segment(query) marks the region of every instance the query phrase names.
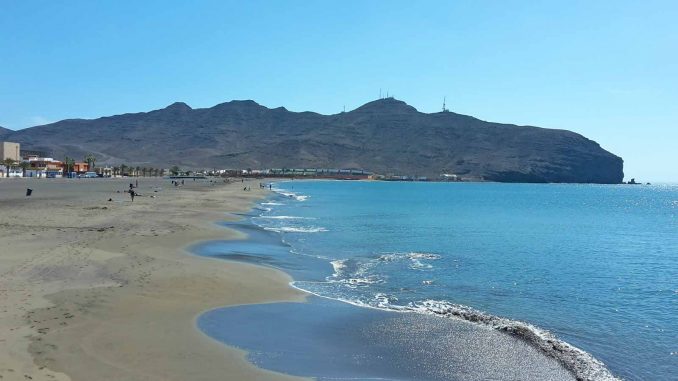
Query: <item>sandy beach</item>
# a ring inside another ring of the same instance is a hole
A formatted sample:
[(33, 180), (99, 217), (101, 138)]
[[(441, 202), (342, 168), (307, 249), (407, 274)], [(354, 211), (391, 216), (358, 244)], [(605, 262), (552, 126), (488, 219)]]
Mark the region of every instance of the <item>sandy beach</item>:
[[(188, 182), (182, 187), (173, 188), (168, 180), (140, 178), (138, 192), (143, 194), (132, 202), (125, 192), (131, 179), (0, 179), (0, 380), (290, 380), (296, 378), (259, 369), (247, 362), (243, 351), (227, 347), (202, 334), (195, 326), (195, 319), (201, 312), (221, 306), (279, 301), (302, 301), (306, 295), (288, 286), (289, 276), (273, 269), (188, 255), (184, 248), (197, 241), (232, 237), (239, 234), (219, 226), (213, 222), (236, 217), (227, 214), (247, 211), (254, 201), (266, 195), (253, 180), (250, 192), (244, 192), (241, 183), (213, 185), (208, 182)], [(32, 197), (25, 197), (26, 187), (34, 189)]]

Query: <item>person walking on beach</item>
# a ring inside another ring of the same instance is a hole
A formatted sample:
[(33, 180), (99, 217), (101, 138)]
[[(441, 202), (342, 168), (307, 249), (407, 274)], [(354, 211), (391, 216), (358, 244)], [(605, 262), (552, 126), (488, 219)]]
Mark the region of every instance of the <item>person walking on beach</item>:
[(135, 193), (136, 192), (132, 189), (130, 189), (129, 192), (131, 199), (132, 203), (134, 201)]

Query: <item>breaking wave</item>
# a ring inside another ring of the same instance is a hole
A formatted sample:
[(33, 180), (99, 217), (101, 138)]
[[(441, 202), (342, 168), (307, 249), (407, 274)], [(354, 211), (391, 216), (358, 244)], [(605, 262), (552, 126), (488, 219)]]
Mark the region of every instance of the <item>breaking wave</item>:
[(289, 220), (298, 220), (302, 219), (305, 220), (314, 219), (309, 217), (291, 216), (280, 215), (278, 216), (269, 216), (261, 215), (263, 216), (258, 216), (258, 218), (266, 219), (270, 219)]
[(528, 323), (500, 317), (484, 313), (467, 306), (455, 304), (443, 301), (426, 300), (420, 302), (410, 303), (409, 305), (395, 308), (395, 309), (442, 316), (451, 318), (455, 318), (490, 327), (496, 330), (511, 334), (533, 345), (549, 356), (558, 360), (580, 380), (610, 381), (619, 379), (613, 376), (601, 361), (595, 359), (592, 355), (561, 340), (551, 333)]
[(361, 287), (384, 282), (384, 280), (377, 275), (368, 273), (369, 266), (350, 259), (344, 259), (340, 260), (334, 260), (330, 262), (334, 271), (332, 275), (326, 279), (326, 284), (339, 284), (351, 288)]
[[(425, 314), (461, 320), (510, 334), (534, 346), (548, 356), (557, 360), (579, 380), (594, 381), (617, 381), (621, 380), (612, 375), (602, 362), (596, 359), (590, 354), (558, 338), (552, 333), (528, 323), (488, 314), (468, 306), (437, 300), (422, 300), (400, 305), (397, 296), (381, 292), (376, 293), (371, 296), (363, 294), (359, 296), (343, 293), (340, 287), (347, 287), (353, 289), (384, 282), (384, 280), (368, 271), (380, 263), (400, 261), (411, 261), (410, 268), (415, 269), (419, 266), (431, 266), (421, 261), (433, 261), (441, 258), (438, 254), (412, 252), (408, 253), (388, 253), (380, 255), (374, 261), (359, 261), (353, 258), (330, 261), (334, 271), (324, 282), (293, 282), (292, 285), (300, 289), (322, 297), (327, 297), (359, 306), (400, 312)], [(433, 284), (432, 280), (426, 280), (423, 284)]]
[(338, 277), (344, 274), (344, 270), (346, 269), (346, 260), (334, 260), (330, 262), (333, 268), (334, 272), (333, 277)]
[(440, 255), (431, 253), (410, 252), (408, 253), (389, 253), (380, 255), (377, 259), (377, 261), (384, 262), (393, 262), (405, 260), (409, 260), (409, 268), (413, 270), (423, 271), (433, 269), (433, 265), (424, 261), (431, 261), (440, 259), (442, 257)]
[(429, 253), (411, 252), (406, 253), (388, 253), (380, 255), (377, 259), (383, 262), (391, 262), (404, 259), (415, 260), (437, 260), (441, 258), (441, 256), (437, 254)]
[(277, 232), (282, 233), (310, 233), (327, 232), (328, 229), (321, 227), (300, 227), (285, 226), (281, 227), (264, 227), (265, 230)]
[(273, 191), (283, 196), (288, 198), (292, 198), (298, 201), (304, 201), (306, 200), (310, 197), (306, 195), (300, 195), (294, 192), (279, 190), (281, 189), (275, 189), (274, 187)]

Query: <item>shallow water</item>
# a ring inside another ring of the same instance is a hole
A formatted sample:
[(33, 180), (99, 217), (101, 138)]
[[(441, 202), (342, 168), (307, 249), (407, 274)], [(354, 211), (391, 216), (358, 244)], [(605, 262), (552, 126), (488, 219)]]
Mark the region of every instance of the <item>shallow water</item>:
[[(231, 243), (213, 243), (211, 254), (263, 263), (286, 270), (296, 279), (295, 286), (323, 296), (384, 309), (412, 311), (473, 320), (496, 329), (518, 333), (538, 347), (563, 340), (601, 359), (615, 375), (628, 379), (672, 380), (678, 373), (678, 283), (678, 187), (562, 185), (327, 182), (288, 182), (278, 184), (280, 194), (260, 205), (259, 215), (250, 220), (286, 242), (284, 246), (237, 248)], [(585, 353), (576, 353), (564, 360), (591, 377), (606, 378), (605, 367)], [(237, 251), (246, 252), (247, 257), (236, 258)]]
[(221, 341), (247, 350), (251, 361), (261, 367), (290, 374), (313, 377), (323, 380), (422, 380), (438, 381), (461, 380), (575, 380), (557, 361), (547, 359), (536, 349), (519, 339), (469, 323), (423, 315), (391, 312), (356, 307), (345, 303), (314, 297), (307, 303), (278, 303), (232, 307), (211, 311), (199, 317), (198, 326), (209, 335)]

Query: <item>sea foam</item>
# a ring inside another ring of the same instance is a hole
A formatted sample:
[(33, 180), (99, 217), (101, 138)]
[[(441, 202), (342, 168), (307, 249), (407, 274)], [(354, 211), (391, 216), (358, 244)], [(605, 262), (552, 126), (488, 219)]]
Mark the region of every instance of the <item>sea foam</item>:
[(398, 301), (398, 297), (382, 293), (376, 293), (371, 301), (338, 297), (329, 297), (303, 287), (308, 282), (290, 282), (291, 286), (317, 296), (340, 301), (361, 307), (377, 309), (403, 313), (414, 313), (439, 316), (445, 318), (457, 319), (482, 326), (512, 335), (539, 349), (546, 355), (557, 360), (579, 380), (586, 381), (623, 381), (611, 373), (602, 362), (596, 359), (590, 354), (559, 339), (550, 332), (525, 322), (500, 317), (485, 313), (467, 306), (452, 303), (447, 301), (427, 300), (409, 303), (405, 305), (393, 304)]
[(602, 362), (596, 359), (592, 355), (561, 340), (551, 333), (528, 323), (487, 314), (467, 306), (451, 303), (444, 301), (426, 300), (395, 308), (399, 310), (438, 315), (450, 318), (456, 318), (482, 325), (511, 334), (533, 345), (549, 356), (558, 360), (580, 380), (603, 381), (617, 381), (621, 380), (612, 375)]
[(277, 232), (282, 233), (312, 233), (327, 232), (328, 229), (321, 227), (302, 227), (285, 226), (281, 227), (264, 227), (265, 230)]
[(306, 195), (300, 195), (294, 192), (286, 191), (279, 189), (275, 189), (274, 187), (273, 191), (283, 196), (294, 199), (298, 201), (304, 201), (306, 200), (310, 197)]
[(258, 218), (267, 219), (289, 220), (306, 220), (315, 219), (313, 218), (297, 216), (288, 216), (284, 215), (272, 216), (261, 215), (263, 216), (258, 216)]

